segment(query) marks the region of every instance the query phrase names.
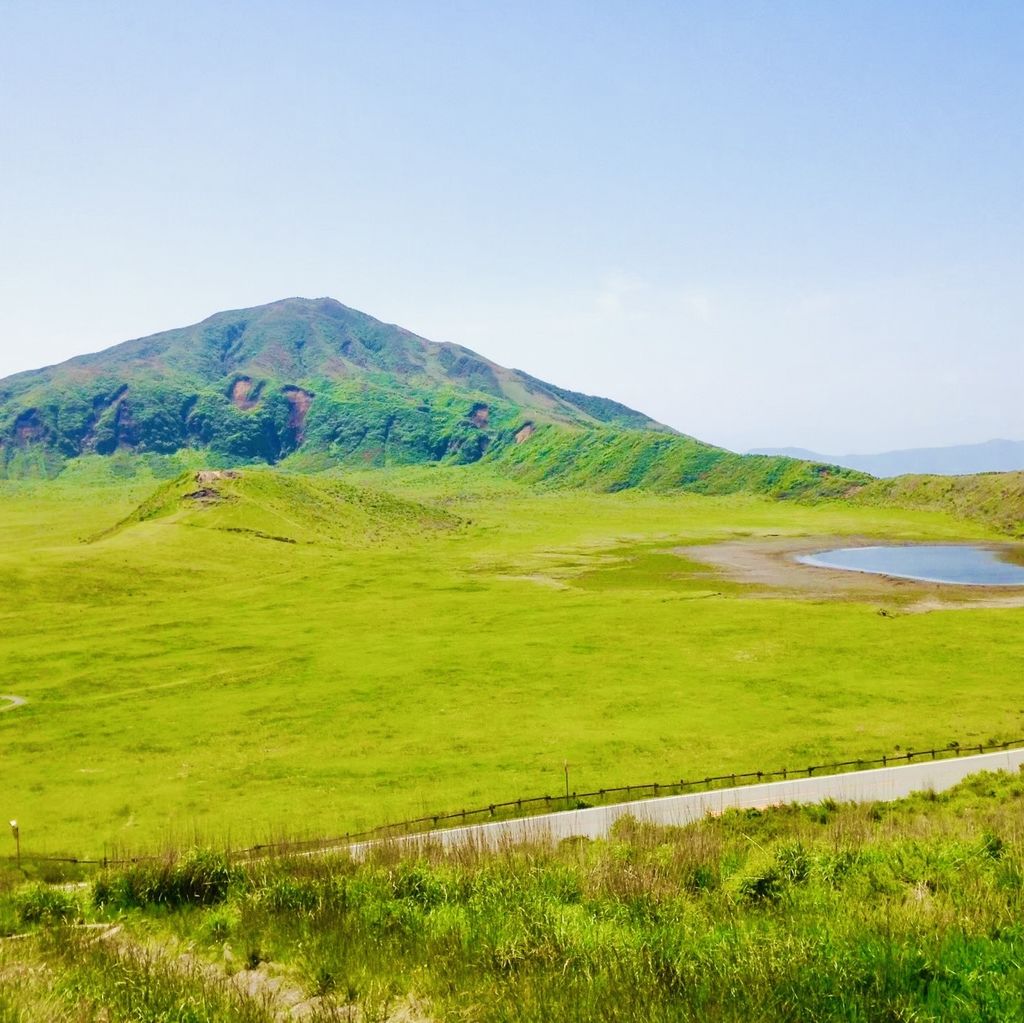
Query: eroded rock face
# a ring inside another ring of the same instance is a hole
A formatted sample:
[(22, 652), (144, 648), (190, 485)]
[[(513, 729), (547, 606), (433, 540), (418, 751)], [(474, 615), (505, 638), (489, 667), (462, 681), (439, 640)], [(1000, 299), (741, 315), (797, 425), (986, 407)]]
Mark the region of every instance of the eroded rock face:
[(304, 430), (306, 419), (315, 396), (314, 394), (296, 386), (287, 386), (282, 389), (282, 393), (290, 405), (289, 428), (294, 432), (296, 444), (300, 444), (304, 438)]
[(474, 406), (469, 417), (471, 422), (479, 428), (484, 429), (488, 427), (489, 423), (489, 406), (485, 404), (479, 404)]
[(230, 391), (230, 398), (235, 407), (242, 411), (246, 411), (256, 407), (259, 399), (259, 388), (254, 388), (253, 381), (248, 377), (239, 377), (232, 385)]
[(518, 445), (525, 443), (536, 431), (536, 427), (531, 423), (526, 423), (515, 435), (515, 443)]

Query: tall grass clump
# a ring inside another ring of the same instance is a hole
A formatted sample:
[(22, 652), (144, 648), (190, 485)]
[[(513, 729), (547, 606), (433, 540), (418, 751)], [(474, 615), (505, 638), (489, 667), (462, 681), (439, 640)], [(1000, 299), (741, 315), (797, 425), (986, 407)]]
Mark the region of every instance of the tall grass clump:
[(210, 905), (224, 901), (227, 896), (231, 873), (226, 856), (211, 851), (193, 850), (181, 857), (171, 856), (161, 860), (140, 862), (125, 869), (104, 871), (94, 883), (92, 893), (94, 906), (126, 909), (157, 905), (172, 907), (184, 905)]
[(50, 924), (69, 922), (81, 918), (82, 906), (79, 898), (75, 893), (56, 887), (37, 882), (26, 886), (14, 894), (13, 905), (17, 920), (23, 925), (43, 923)]

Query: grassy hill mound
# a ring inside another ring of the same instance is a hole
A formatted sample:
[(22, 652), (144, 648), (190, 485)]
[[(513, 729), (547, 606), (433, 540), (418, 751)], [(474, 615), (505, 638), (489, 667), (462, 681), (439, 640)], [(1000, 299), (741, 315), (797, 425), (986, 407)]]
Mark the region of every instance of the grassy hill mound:
[(912, 475), (872, 481), (852, 494), (854, 502), (868, 505), (896, 507), (951, 513), (959, 517), (983, 523), (1011, 536), (1024, 536), (1024, 472), (1007, 472), (952, 477), (942, 476)]
[(369, 489), (353, 486), (331, 478), (300, 476), (266, 470), (203, 470), (184, 474), (163, 485), (124, 520), (96, 539), (113, 535), (138, 524), (155, 522), (231, 532), (287, 543), (361, 547), (392, 541), (402, 541), (458, 528), (462, 521), (446, 511)]

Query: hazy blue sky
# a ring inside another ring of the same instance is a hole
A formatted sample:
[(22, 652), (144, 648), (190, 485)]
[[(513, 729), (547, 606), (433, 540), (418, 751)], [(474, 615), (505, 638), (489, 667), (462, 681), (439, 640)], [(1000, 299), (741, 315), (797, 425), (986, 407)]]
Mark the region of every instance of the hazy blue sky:
[(1024, 437), (1024, 3), (1010, 2), (592, 2), (100, 2), (0, 1), (0, 376), (240, 307), (291, 295), (327, 295), (438, 340), (451, 340), (560, 384), (621, 399), (687, 432), (739, 449), (762, 444), (797, 444), (833, 452)]

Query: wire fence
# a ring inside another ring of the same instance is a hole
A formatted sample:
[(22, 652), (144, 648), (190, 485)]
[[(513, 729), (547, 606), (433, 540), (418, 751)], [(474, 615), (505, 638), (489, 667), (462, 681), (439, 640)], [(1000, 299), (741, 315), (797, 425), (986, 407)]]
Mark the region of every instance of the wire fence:
[[(367, 830), (309, 839), (288, 839), (225, 850), (229, 859), (241, 861), (257, 858), (339, 849), (349, 845), (427, 834), (432, 831), (468, 824), (511, 819), (643, 799), (711, 791), (761, 783), (790, 780), (933, 760), (1004, 751), (1024, 746), (1024, 737), (1000, 742), (969, 744), (952, 743), (946, 747), (903, 751), (873, 759), (860, 759), (795, 768), (716, 775), (700, 778), (633, 784), (586, 791), (524, 797), (474, 808), (435, 814), (384, 824)], [(104, 868), (167, 860), (170, 854), (97, 858), (41, 855), (23, 851), (19, 856), (2, 857), (6, 862), (77, 865)]]

